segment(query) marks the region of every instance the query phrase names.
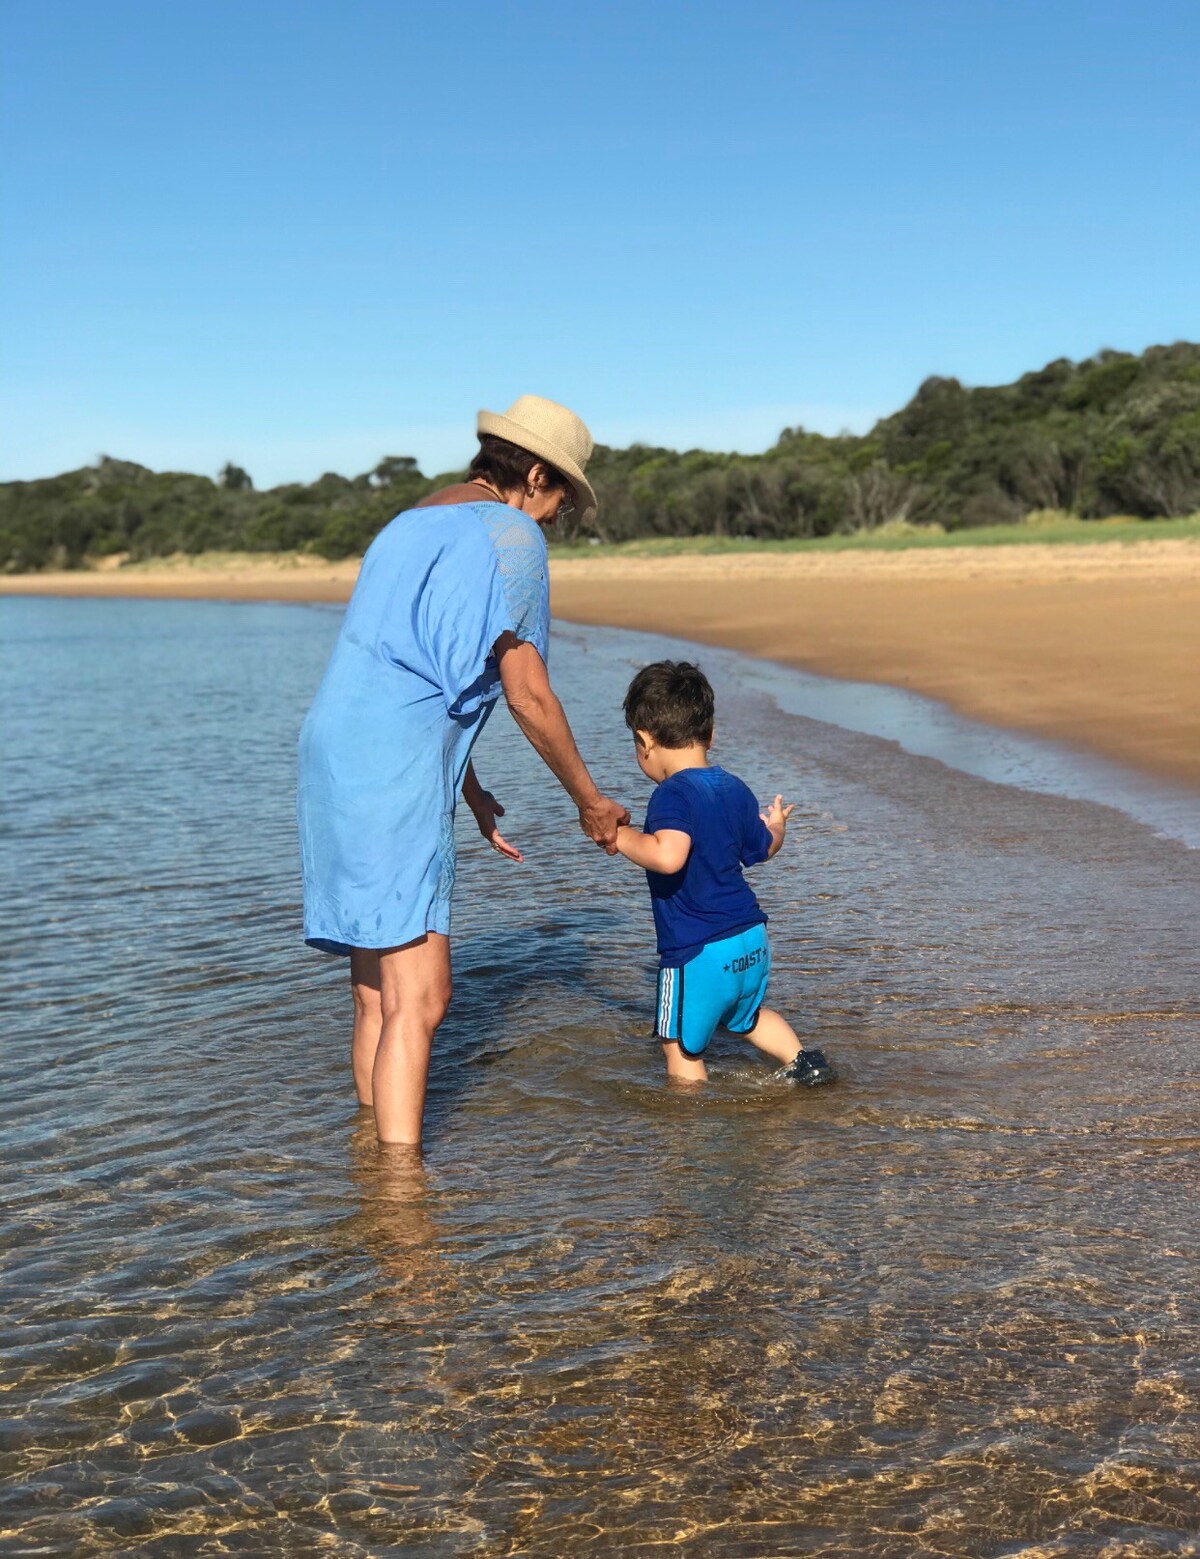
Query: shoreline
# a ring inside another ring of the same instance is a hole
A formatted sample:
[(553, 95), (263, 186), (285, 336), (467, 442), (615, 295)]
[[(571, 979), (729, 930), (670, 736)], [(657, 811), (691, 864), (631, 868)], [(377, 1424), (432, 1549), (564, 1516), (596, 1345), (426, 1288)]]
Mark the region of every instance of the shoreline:
[[(550, 564), (553, 614), (581, 624), (624, 627), (717, 646), (830, 677), (891, 685), (928, 696), (973, 719), (1062, 741), (1163, 779), (1200, 787), (1200, 541), (1182, 539), (1107, 546), (1032, 543), (1018, 547), (789, 554), (749, 552), (614, 558), (555, 556)], [(289, 557), (176, 562), (0, 578), (0, 595), (338, 603), (349, 598), (359, 563)]]

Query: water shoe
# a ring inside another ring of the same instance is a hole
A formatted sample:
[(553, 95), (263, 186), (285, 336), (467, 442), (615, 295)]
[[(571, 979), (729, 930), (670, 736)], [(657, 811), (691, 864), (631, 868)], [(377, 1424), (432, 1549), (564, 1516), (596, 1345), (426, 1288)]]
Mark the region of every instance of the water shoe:
[(817, 1049), (807, 1050), (802, 1049), (795, 1058), (779, 1075), (809, 1087), (836, 1080), (837, 1072), (828, 1062), (823, 1052)]

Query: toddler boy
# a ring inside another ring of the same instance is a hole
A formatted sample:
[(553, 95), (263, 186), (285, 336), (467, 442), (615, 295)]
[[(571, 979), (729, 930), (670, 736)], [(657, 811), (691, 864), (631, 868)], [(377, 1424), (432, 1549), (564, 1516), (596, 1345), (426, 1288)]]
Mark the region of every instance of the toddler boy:
[(742, 1037), (780, 1064), (788, 1078), (813, 1087), (837, 1076), (820, 1050), (805, 1050), (781, 1014), (763, 1005), (771, 960), (763, 913), (741, 870), (771, 858), (782, 848), (791, 807), (779, 795), (762, 815), (753, 794), (741, 780), (707, 761), (713, 733), (714, 701), (711, 685), (695, 664), (665, 661), (645, 666), (632, 680), (623, 706), (641, 770), (657, 785), (646, 812), (645, 832), (625, 825), (618, 830), (617, 851), (647, 872), (660, 957), (654, 1034), (662, 1040), (668, 1075), (675, 1080), (700, 1081), (708, 1077), (702, 1056), (718, 1025)]

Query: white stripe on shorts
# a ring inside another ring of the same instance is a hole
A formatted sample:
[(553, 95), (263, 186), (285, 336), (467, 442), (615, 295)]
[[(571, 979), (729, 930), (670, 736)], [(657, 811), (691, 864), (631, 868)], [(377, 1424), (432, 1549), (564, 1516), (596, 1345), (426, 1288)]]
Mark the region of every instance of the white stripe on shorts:
[(662, 970), (661, 983), (661, 994), (658, 1031), (660, 1037), (667, 1038), (669, 1034), (675, 971), (672, 967)]

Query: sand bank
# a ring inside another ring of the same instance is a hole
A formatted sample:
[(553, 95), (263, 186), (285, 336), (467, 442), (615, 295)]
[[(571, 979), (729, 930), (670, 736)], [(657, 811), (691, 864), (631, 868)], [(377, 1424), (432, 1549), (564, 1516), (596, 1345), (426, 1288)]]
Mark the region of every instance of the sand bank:
[(969, 716), (1071, 742), (1170, 779), (1200, 785), (1200, 545), (1191, 540), (1129, 545), (1065, 545), (918, 551), (716, 556), (562, 563), (553, 570), (554, 611), (567, 619), (653, 630), (723, 646), (826, 674), (899, 686), (934, 697)]
[[(1130, 544), (1052, 545), (835, 553), (749, 553), (651, 558), (588, 556), (553, 561), (553, 610), (571, 621), (632, 627), (725, 646), (821, 673), (900, 686), (932, 696), (975, 718), (1066, 740), (1168, 778), (1200, 786), (1200, 541), (1179, 539)], [(344, 601), (353, 586), (358, 564), (291, 558), (159, 563), (101, 571), (0, 577), (0, 593), (317, 601)]]
[(0, 595), (44, 595), (74, 597), (250, 600), (296, 602), (335, 602), (348, 600), (358, 574), (360, 559), (333, 562), (291, 553), (278, 556), (245, 554), (205, 554), (199, 558), (173, 557), (142, 564), (0, 576)]

